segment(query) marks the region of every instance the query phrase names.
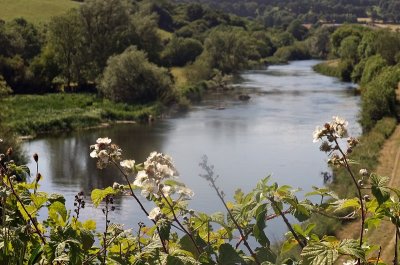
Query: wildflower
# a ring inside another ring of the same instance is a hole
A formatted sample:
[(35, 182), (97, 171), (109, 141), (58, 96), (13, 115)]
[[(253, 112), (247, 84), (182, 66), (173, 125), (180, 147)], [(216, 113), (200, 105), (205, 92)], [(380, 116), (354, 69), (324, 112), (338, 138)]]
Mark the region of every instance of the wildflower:
[(324, 134), (324, 129), (319, 126), (318, 125), (313, 133), (313, 142), (315, 143), (319, 141), (319, 139), (321, 139)]
[(127, 173), (134, 173), (135, 171), (135, 160), (124, 160), (120, 162), (121, 167), (123, 167)]
[(166, 185), (162, 187), (161, 190), (162, 194), (166, 197), (169, 196), (172, 190), (172, 187), (167, 185)]
[(153, 195), (157, 198), (158, 198), (158, 190), (159, 192), (158, 186), (156, 181), (152, 179), (147, 179), (143, 181), (141, 188), (142, 188), (141, 195), (145, 197), (147, 197), (152, 194)]
[(326, 152), (330, 152), (332, 150), (332, 146), (326, 141), (322, 142), (322, 143), (320, 147), (320, 151)]
[(161, 214), (161, 209), (158, 207), (154, 207), (156, 208), (153, 208), (150, 212), (148, 216), (149, 219), (157, 221), (158, 217), (159, 218)]
[(194, 196), (194, 192), (190, 189), (186, 187), (180, 187), (177, 191), (177, 193), (187, 198), (190, 198)]
[(100, 150), (102, 151), (98, 152), (97, 157), (99, 158), (102, 163), (107, 164), (109, 161), (109, 155), (106, 150)]
[(347, 261), (342, 264), (344, 265), (356, 265), (358, 263), (357, 260), (347, 260)]
[(111, 143), (112, 140), (107, 137), (105, 138), (98, 138), (96, 141), (96, 143), (100, 145), (103, 144), (107, 145)]
[(337, 116), (333, 116), (333, 120), (330, 125), (330, 126), (333, 130), (333, 134), (337, 137), (339, 138), (343, 138), (348, 137), (348, 132), (347, 130), (348, 122), (344, 119)]
[(360, 169), (359, 174), (362, 176), (368, 176), (369, 172), (368, 174), (368, 170), (363, 168), (364, 169)]
[(133, 184), (138, 187), (142, 187), (143, 185), (143, 183), (148, 177), (145, 171), (141, 170), (143, 171), (139, 171), (136, 176), (135, 181), (134, 180)]

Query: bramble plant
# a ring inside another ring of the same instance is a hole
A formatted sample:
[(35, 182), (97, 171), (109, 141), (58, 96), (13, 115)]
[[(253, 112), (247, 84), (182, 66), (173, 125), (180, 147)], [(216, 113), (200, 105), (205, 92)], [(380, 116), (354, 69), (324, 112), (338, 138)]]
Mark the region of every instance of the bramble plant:
[[(304, 199), (299, 199), (296, 195), (297, 190), (289, 186), (270, 183), (269, 177), (260, 180), (252, 191), (246, 194), (239, 189), (235, 193), (232, 201), (228, 201), (224, 193), (217, 183), (218, 177), (205, 156), (200, 164), (205, 172), (201, 175), (215, 192), (226, 212), (207, 214), (189, 209), (188, 202), (194, 195), (193, 191), (177, 179), (179, 174), (170, 156), (153, 151), (143, 163), (123, 159), (122, 150), (108, 138), (99, 138), (91, 148), (90, 156), (96, 160), (99, 170), (111, 166), (116, 167), (124, 177), (125, 184), (114, 183), (112, 187), (92, 190), (91, 197), (94, 207), (101, 205), (106, 229), (101, 233), (96, 231), (96, 223), (92, 220), (80, 221), (80, 213), (85, 210), (85, 196), (81, 191), (76, 195), (73, 214), (66, 209), (64, 196), (57, 194), (49, 194), (38, 190), (41, 177), (39, 171), (39, 157), (36, 153), (33, 157), (36, 164), (36, 176), (33, 182), (28, 182), (29, 170), (26, 166), (16, 165), (12, 159), (12, 148), (0, 156), (0, 168), (1, 179), (0, 196), (0, 264), (264, 264), (297, 264), (332, 265), (343, 255), (346, 264), (385, 264), (380, 258), (382, 247), (370, 245), (365, 231), (377, 227), (382, 220), (390, 220), (395, 228), (395, 247), (393, 264), (398, 264), (398, 243), (400, 220), (400, 190), (387, 186), (388, 178), (368, 173), (366, 168), (355, 174), (352, 169), (352, 161), (349, 156), (358, 143), (357, 139), (348, 136), (346, 120), (334, 116), (332, 121), (316, 129), (313, 135), (315, 142), (321, 142), (320, 149), (329, 155), (329, 164), (335, 167), (345, 167), (358, 195), (353, 198), (340, 198), (328, 188), (313, 187), (313, 191), (306, 194)], [(361, 218), (359, 237), (342, 239), (326, 235), (317, 235), (313, 231), (317, 224), (309, 222), (312, 215), (320, 215), (343, 220)], [(149, 218), (151, 226), (140, 222), (137, 228), (126, 229), (122, 225), (111, 223), (110, 216), (114, 209), (114, 197), (127, 194), (133, 197), (143, 213), (143, 218)], [(274, 251), (265, 229), (270, 219), (281, 218), (288, 230), (280, 251)], [(283, 261), (282, 255), (296, 249), (301, 254)], [(46, 207), (48, 215), (38, 221), (38, 212)], [(145, 209), (144, 199), (153, 203), (152, 209)], [(299, 223), (289, 222), (291, 214)]]

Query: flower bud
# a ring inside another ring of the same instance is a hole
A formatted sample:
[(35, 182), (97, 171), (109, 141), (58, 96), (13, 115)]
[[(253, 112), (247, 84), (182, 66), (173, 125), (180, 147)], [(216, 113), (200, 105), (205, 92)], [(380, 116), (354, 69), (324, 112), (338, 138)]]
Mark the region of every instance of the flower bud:
[(35, 162), (37, 163), (38, 162), (38, 158), (39, 158), (37, 153), (34, 153), (33, 156)]
[(13, 152), (13, 149), (10, 147), (9, 147), (6, 152), (7, 157), (8, 156), (11, 156)]
[(369, 174), (367, 169), (360, 169), (359, 174), (363, 176), (368, 176)]
[(363, 195), (365, 196), (363, 197), (366, 202), (370, 201), (370, 196), (366, 194), (367, 195)]

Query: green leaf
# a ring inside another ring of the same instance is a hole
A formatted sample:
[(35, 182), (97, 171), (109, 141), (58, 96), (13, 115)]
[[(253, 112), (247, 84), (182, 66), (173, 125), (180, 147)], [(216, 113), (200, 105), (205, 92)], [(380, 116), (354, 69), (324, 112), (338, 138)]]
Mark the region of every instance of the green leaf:
[(241, 264), (245, 264), (245, 262), (243, 259), (230, 244), (226, 243), (224, 244), (222, 244), (219, 248), (219, 262), (220, 264), (229, 265), (236, 265), (237, 263)]
[(303, 249), (301, 255), (304, 259), (304, 264), (315, 265), (333, 265), (337, 259), (339, 255), (338, 249), (339, 243), (337, 240), (337, 243), (329, 242), (316, 242), (310, 243), (305, 247)]
[[(53, 203), (48, 207), (49, 211), (49, 215), (55, 216), (54, 215), (54, 213), (58, 214), (63, 218), (61, 219), (65, 222), (67, 218), (67, 212), (66, 208), (64, 204), (58, 201), (57, 201)], [(52, 219), (54, 220), (53, 217)]]
[(34, 248), (30, 256), (28, 263), (28, 265), (32, 265), (36, 264), (36, 263), (39, 259), (41, 255), (43, 252), (43, 250), (41, 246), (39, 245), (35, 248)]
[(294, 247), (298, 246), (298, 241), (294, 238), (292, 237), (288, 239), (282, 244), (282, 248), (281, 249), (283, 253), (287, 252), (294, 248)]
[(117, 193), (116, 192), (112, 187), (108, 187), (108, 188), (101, 190), (103, 189), (94, 189), (91, 194), (91, 198), (93, 203), (95, 207), (99, 207), (98, 206), (104, 199), (106, 197), (109, 195), (113, 195)]
[(269, 239), (267, 237), (264, 231), (264, 229), (266, 226), (265, 221), (265, 217), (267, 213), (266, 205), (261, 205), (257, 210), (256, 224), (253, 227), (253, 233), (256, 240), (263, 246), (268, 246), (269, 248), (270, 243)]
[[(17, 205), (18, 209), (23, 217), (25, 221), (30, 221), (28, 213), (30, 214), (33, 219), (37, 210), (35, 206), (31, 205), (24, 205), (24, 208), (20, 202), (17, 202)], [(25, 211), (24, 209), (25, 206)]]
[(371, 184), (371, 189), (372, 193), (376, 198), (380, 206), (382, 204), (390, 198), (390, 190), (386, 185), (389, 181), (389, 177), (382, 177), (375, 174), (372, 174), (370, 178)]
[(300, 222), (303, 222), (307, 220), (311, 217), (311, 213), (307, 206), (309, 205), (302, 204), (298, 203), (300, 204), (297, 204), (293, 213), (294, 217)]
[(271, 249), (263, 247), (264, 248), (257, 248), (256, 251), (256, 255), (258, 259), (259, 260), (265, 262), (270, 262), (275, 265), (277, 257), (275, 253), (273, 253)]
[(344, 199), (338, 200), (333, 203), (333, 205), (335, 209), (335, 211), (339, 211), (348, 208), (352, 208), (359, 209), (361, 206), (358, 198), (354, 198), (352, 199)]
[(95, 241), (94, 236), (89, 230), (83, 229), (81, 230), (82, 246), (83, 250), (87, 251), (88, 250), (92, 247)]
[(357, 258), (362, 259), (360, 260), (365, 261), (365, 253), (363, 249), (359, 246), (359, 241), (351, 239), (346, 239), (342, 241), (341, 240), (339, 247), (339, 253), (343, 255), (348, 255), (356, 259)]
[(159, 228), (159, 234), (161, 238), (161, 240), (166, 241), (170, 240), (169, 239), (170, 231), (171, 227), (171, 223), (168, 220), (164, 219), (160, 219), (157, 223), (157, 224)]

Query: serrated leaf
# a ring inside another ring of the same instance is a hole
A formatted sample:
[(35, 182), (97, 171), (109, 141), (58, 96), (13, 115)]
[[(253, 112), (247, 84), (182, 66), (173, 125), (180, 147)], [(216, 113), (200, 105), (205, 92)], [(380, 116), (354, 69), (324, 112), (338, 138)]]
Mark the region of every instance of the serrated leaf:
[(108, 187), (108, 188), (101, 190), (103, 189), (94, 189), (91, 194), (91, 198), (94, 206), (97, 207), (103, 201), (105, 197), (109, 195), (113, 195), (117, 192), (111, 187)]
[(264, 230), (266, 226), (265, 221), (265, 217), (267, 213), (266, 205), (262, 205), (257, 209), (256, 223), (253, 227), (253, 233), (256, 240), (263, 246), (268, 246), (269, 248), (270, 242), (264, 231)]
[(275, 253), (274, 254), (270, 248), (262, 247), (264, 248), (257, 248), (256, 251), (256, 255), (258, 259), (259, 260), (265, 262), (270, 262), (275, 265), (277, 257)]
[(219, 259), (218, 259), (220, 264), (229, 265), (236, 265), (237, 263), (241, 264), (245, 264), (245, 262), (243, 259), (230, 244), (224, 243), (226, 244), (222, 244), (219, 248)]
[(339, 253), (343, 255), (348, 255), (354, 258), (360, 259), (363, 261), (365, 261), (365, 253), (363, 249), (359, 246), (359, 242), (356, 240), (350, 239), (346, 239), (342, 241), (341, 240), (339, 247)]
[(335, 209), (335, 211), (339, 211), (344, 209), (349, 208), (359, 209), (361, 206), (358, 198), (354, 198), (352, 199), (344, 199), (338, 200), (333, 203), (333, 205)]
[(379, 204), (380, 205), (386, 201), (390, 198), (390, 190), (386, 185), (389, 181), (389, 177), (384, 177), (373, 174), (370, 177), (371, 187), (371, 191), (372, 193), (376, 198)]
[(304, 264), (315, 265), (333, 265), (339, 256), (338, 248), (340, 243), (336, 240), (336, 244), (333, 242), (316, 242), (310, 243), (305, 247), (303, 249), (301, 255), (304, 259)]
[(85, 229), (90, 230), (96, 230), (96, 222), (93, 220), (90, 219), (84, 222), (83, 223), (82, 225)]

